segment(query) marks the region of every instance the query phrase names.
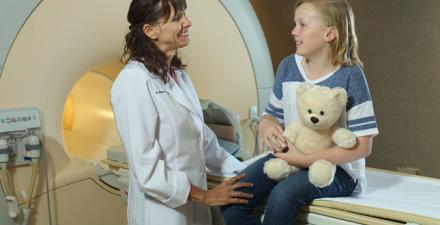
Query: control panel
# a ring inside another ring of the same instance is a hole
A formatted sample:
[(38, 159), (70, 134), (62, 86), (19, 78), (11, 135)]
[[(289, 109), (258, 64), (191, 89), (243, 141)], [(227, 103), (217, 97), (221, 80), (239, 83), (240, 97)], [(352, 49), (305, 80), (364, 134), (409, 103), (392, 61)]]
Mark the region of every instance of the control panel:
[(42, 138), (40, 112), (37, 108), (19, 108), (21, 109), (5, 110), (0, 110), (0, 144), (0, 151), (9, 155), (2, 154), (4, 159), (8, 158), (8, 166), (26, 165), (30, 164), (31, 159), (33, 156), (33, 148), (40, 148)]

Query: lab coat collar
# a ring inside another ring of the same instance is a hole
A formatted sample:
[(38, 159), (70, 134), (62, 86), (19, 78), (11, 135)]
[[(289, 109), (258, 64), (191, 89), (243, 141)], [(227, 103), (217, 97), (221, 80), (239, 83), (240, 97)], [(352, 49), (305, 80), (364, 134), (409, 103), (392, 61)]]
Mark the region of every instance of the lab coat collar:
[[(176, 70), (176, 77), (177, 83), (174, 79), (170, 78), (168, 82), (164, 86), (171, 94), (176, 101), (198, 117), (203, 121), (203, 115), (194, 87), (191, 82), (186, 76), (187, 76), (183, 70)], [(151, 77), (157, 79), (157, 77), (150, 73), (143, 63), (135, 60), (130, 60), (129, 63), (136, 63), (140, 65)]]
[(196, 106), (197, 102), (194, 102), (198, 99), (197, 98), (194, 93), (191, 92), (192, 84), (188, 82), (189, 81), (182, 76), (184, 76), (183, 72), (179, 71), (176, 72), (176, 77), (177, 83), (174, 79), (170, 78), (167, 86), (169, 87), (171, 95), (172, 95), (177, 102), (186, 108), (191, 112), (195, 114), (197, 117), (202, 118), (201, 112), (201, 108), (199, 111)]

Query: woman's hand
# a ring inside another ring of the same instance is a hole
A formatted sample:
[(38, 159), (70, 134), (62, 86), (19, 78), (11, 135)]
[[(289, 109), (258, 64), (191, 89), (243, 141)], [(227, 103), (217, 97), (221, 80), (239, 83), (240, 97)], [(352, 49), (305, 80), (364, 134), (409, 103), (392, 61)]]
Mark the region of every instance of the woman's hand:
[(306, 154), (300, 151), (289, 141), (288, 142), (287, 137), (285, 141), (286, 141), (288, 149), (287, 152), (275, 152), (274, 155), (276, 157), (282, 159), (288, 163), (290, 165), (301, 168), (306, 168), (310, 166), (311, 162), (309, 162), (309, 159)]
[(274, 151), (276, 152), (280, 152), (286, 147), (286, 143), (284, 138), (283, 135), (283, 129), (279, 123), (271, 116), (267, 115), (263, 116), (259, 123), (258, 129), (259, 139), (259, 148), (260, 152), (263, 151), (263, 148), (265, 144), (269, 149)]
[(236, 191), (234, 189), (250, 187), (254, 184), (245, 182), (237, 182), (241, 179), (245, 177), (245, 175), (241, 174), (225, 181), (220, 184), (212, 189), (207, 191), (201, 189), (193, 185), (191, 186), (190, 197), (191, 200), (211, 206), (220, 206), (230, 204), (247, 204), (249, 199), (253, 198), (252, 194)]

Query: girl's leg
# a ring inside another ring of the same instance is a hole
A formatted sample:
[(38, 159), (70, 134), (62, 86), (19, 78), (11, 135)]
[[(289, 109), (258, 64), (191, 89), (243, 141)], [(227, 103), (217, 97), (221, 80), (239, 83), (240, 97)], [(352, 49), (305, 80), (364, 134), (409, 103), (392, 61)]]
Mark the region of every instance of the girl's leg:
[(222, 212), (226, 225), (260, 225), (261, 223), (258, 215), (254, 211), (255, 207), (264, 200), (266, 199), (270, 192), (277, 183), (274, 181), (268, 178), (266, 174), (264, 174), (263, 169), (264, 163), (268, 160), (274, 157), (272, 154), (268, 154), (268, 155), (258, 160), (252, 164), (247, 167), (243, 172), (247, 176), (239, 182), (248, 182), (253, 183), (253, 186), (248, 188), (237, 189), (237, 191), (245, 192), (253, 194), (254, 198), (250, 200), (248, 204), (244, 205), (238, 204), (228, 205), (221, 207)]
[(301, 170), (281, 181), (275, 187), (270, 194), (267, 202), (263, 225), (294, 225), (300, 210), (304, 205), (311, 203), (315, 198), (349, 196), (353, 191), (357, 183), (341, 168), (337, 166), (337, 169), (334, 180), (330, 185), (324, 188), (318, 188), (309, 182), (308, 177), (308, 170)]

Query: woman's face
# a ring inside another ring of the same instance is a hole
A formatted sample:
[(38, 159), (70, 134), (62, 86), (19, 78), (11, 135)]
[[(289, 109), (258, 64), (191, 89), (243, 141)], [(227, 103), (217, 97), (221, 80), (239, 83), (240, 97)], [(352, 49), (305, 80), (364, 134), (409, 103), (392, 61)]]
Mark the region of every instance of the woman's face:
[(184, 11), (180, 12), (176, 12), (173, 7), (171, 7), (170, 18), (166, 21), (165, 17), (161, 20), (158, 26), (157, 24), (159, 30), (157, 38), (155, 41), (156, 45), (166, 54), (171, 53), (180, 48), (187, 46), (189, 43), (189, 28), (192, 24), (186, 15)]
[(295, 26), (291, 33), (294, 38), (296, 46), (296, 53), (301, 56), (308, 57), (321, 53), (326, 50), (326, 44), (325, 37), (327, 28), (321, 15), (317, 9), (310, 3), (303, 3), (296, 9), (295, 14)]

